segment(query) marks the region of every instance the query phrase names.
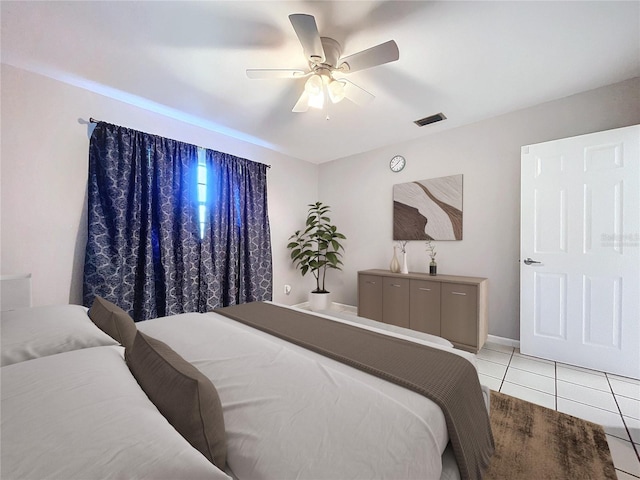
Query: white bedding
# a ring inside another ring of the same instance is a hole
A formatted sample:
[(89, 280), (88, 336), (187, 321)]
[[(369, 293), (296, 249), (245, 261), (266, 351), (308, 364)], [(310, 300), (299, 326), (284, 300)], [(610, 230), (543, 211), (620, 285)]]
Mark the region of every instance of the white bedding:
[(55, 305), (29, 308), (23, 308), (2, 312), (0, 323), (0, 342), (1, 366), (63, 352), (92, 347), (118, 345), (116, 341), (102, 331), (92, 322), (87, 313), (88, 308), (78, 305)]
[[(433, 343), (453, 348), (453, 344), (444, 338), (418, 331), (381, 322), (352, 314), (346, 312), (330, 310), (313, 311), (315, 315), (326, 317), (336, 320), (337, 319), (349, 324), (361, 327), (365, 326), (374, 331), (414, 341), (417, 339), (425, 340), (430, 343)], [(304, 312), (305, 310), (295, 307), (287, 307)], [(310, 313), (308, 310), (306, 313)]]
[(1, 478), (6, 479), (34, 479), (85, 480), (118, 478), (123, 479), (201, 479), (220, 480), (230, 478), (210, 463), (181, 436), (158, 411), (140, 388), (124, 362), (122, 347), (94, 347), (53, 355), (2, 367)]
[[(140, 330), (168, 344), (210, 378), (218, 390), (224, 411), (228, 445), (228, 466), (237, 479), (291, 479), (295, 478), (336, 479), (406, 478), (439, 479), (442, 473), (442, 454), (448, 442), (445, 420), (440, 408), (423, 396), (219, 315), (213, 314), (185, 314), (138, 323)], [(457, 353), (475, 365), (474, 355), (418, 339), (418, 342)]]

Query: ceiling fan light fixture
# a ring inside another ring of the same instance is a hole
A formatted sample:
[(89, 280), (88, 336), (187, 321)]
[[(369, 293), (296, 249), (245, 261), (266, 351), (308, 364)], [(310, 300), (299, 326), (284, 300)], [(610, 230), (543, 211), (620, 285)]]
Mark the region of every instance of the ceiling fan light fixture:
[(316, 74), (311, 75), (305, 84), (305, 91), (308, 95), (309, 99), (308, 103), (310, 107), (318, 109), (322, 109), (324, 105), (324, 79), (322, 75), (316, 73)]
[(318, 109), (322, 109), (324, 105), (324, 94), (322, 90), (319, 93), (311, 95), (309, 95), (309, 99), (308, 103), (310, 107)]
[(345, 83), (334, 79), (328, 83), (327, 88), (330, 100), (334, 103), (338, 103), (345, 98)]
[(317, 96), (318, 94), (322, 94), (323, 88), (323, 82), (321, 76), (317, 74), (313, 74), (315, 75), (311, 75), (305, 84), (305, 91), (311, 96)]

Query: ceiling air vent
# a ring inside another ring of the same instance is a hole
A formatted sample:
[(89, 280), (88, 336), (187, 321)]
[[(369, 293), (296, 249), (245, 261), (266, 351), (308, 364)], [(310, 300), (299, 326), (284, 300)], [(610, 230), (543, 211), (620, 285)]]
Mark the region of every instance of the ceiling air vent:
[(443, 120), (447, 118), (443, 113), (439, 113), (419, 120), (414, 121), (415, 124), (421, 127), (430, 124), (438, 122)]

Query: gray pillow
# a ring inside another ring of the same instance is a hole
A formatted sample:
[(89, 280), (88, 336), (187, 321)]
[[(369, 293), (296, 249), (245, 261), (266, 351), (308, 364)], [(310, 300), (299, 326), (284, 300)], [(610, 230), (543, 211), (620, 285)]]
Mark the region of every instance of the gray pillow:
[(96, 296), (88, 314), (95, 325), (114, 339), (127, 348), (132, 347), (137, 330), (135, 323), (127, 313), (123, 309), (112, 303), (98, 296)]
[(190, 363), (185, 360), (167, 345), (138, 331), (132, 347), (125, 350), (125, 359), (132, 373), (146, 394), (164, 416), (185, 439), (219, 469), (224, 470), (226, 463), (226, 437), (221, 404), (217, 391), (209, 379)]

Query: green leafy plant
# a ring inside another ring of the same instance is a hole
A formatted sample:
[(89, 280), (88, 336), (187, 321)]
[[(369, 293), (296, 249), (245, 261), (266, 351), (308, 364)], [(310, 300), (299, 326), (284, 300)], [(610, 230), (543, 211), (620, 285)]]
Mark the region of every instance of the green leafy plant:
[(331, 224), (331, 220), (327, 215), (331, 208), (319, 201), (314, 204), (309, 204), (305, 230), (298, 230), (289, 238), (290, 242), (286, 247), (291, 250), (291, 261), (300, 270), (303, 277), (310, 271), (316, 279), (316, 288), (312, 293), (329, 293), (325, 288), (326, 270), (331, 269), (341, 270), (343, 263), (341, 259), (344, 249), (340, 241), (347, 239), (344, 235), (338, 232), (336, 226)]

